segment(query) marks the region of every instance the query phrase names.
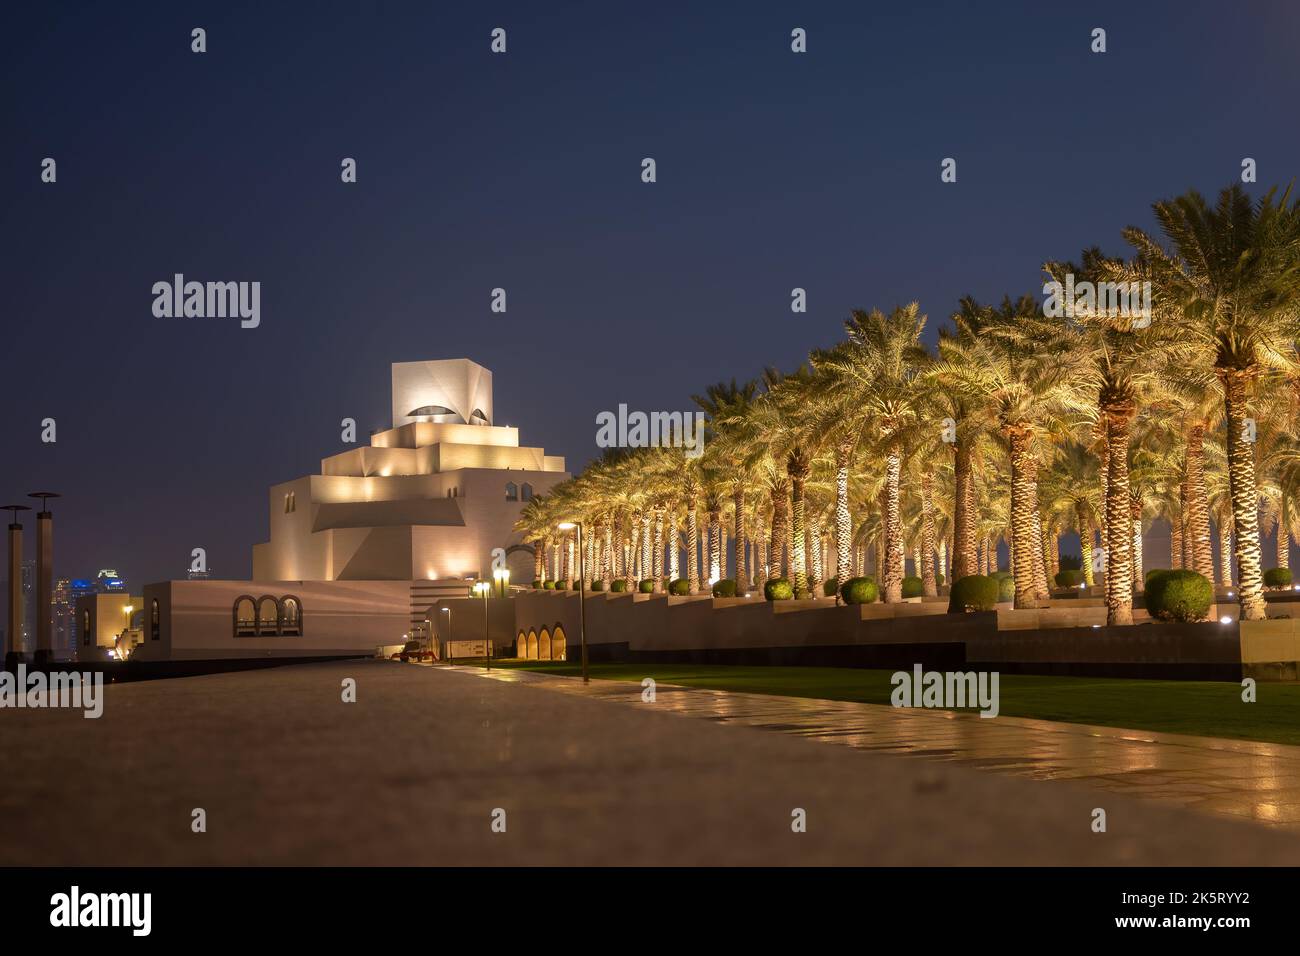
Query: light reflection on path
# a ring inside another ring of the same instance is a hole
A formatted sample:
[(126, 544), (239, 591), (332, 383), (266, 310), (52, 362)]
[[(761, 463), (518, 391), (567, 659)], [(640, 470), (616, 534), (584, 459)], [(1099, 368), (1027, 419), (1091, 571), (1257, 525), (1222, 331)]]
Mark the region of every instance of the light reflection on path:
[(1007, 717), (986, 719), (974, 714), (734, 692), (656, 683), (656, 703), (643, 703), (639, 683), (596, 679), (585, 685), (578, 679), (517, 670), (456, 667), (464, 673), (657, 710), (681, 716), (765, 729), (857, 748), (944, 761), (1037, 780), (1071, 780), (1098, 789), (1252, 821), (1300, 832), (1300, 747)]

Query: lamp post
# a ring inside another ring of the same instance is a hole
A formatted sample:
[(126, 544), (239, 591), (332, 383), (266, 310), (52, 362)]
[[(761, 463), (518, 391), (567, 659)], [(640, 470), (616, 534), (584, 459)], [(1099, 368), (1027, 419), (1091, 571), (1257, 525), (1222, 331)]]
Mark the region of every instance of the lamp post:
[(435, 655), (434, 650), (434, 642), (431, 621), (427, 616), (424, 620), (425, 633), (429, 649), (429, 662), (432, 667)]
[(447, 614), (448, 628), (447, 646), (448, 666), (454, 666), (454, 658), (451, 641), (452, 633), (451, 610), (449, 607), (444, 607), (439, 610)]
[(47, 665), (52, 656), (52, 645), (51, 632), (52, 628), (51, 609), (52, 581), (52, 513), (49, 509), (48, 499), (61, 497), (58, 493), (46, 492), (29, 493), (28, 497), (39, 499), (42, 505), (37, 513), (36, 606), (37, 615), (35, 657), (38, 666)]
[(589, 683), (587, 647), (585, 637), (585, 612), (586, 590), (585, 558), (582, 545), (582, 527), (581, 522), (563, 522), (558, 525), (559, 530), (570, 530), (576, 528), (577, 536), (576, 544), (579, 558), (579, 580), (580, 616), (579, 626), (581, 665), (582, 679), (584, 683)]
[(491, 654), (491, 643), (488, 612), (489, 605), (488, 598), (492, 587), (487, 581), (478, 581), (474, 586), (474, 590), (482, 596), (483, 600), (485, 623), (485, 656), (487, 669), (490, 670)]
[(12, 518), (8, 526), (8, 577), (9, 585), (5, 664), (6, 669), (16, 671), (16, 665), (23, 655), (21, 636), (23, 609), (23, 600), (21, 576), (23, 526), (18, 519), (18, 512), (31, 510), (29, 506), (21, 504), (0, 506), (1, 509), (11, 511)]

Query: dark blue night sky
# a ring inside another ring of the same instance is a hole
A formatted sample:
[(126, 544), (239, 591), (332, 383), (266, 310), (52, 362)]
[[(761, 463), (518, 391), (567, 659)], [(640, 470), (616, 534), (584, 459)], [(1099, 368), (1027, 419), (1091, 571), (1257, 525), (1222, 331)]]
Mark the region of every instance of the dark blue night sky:
[[(205, 546), (216, 577), (247, 577), (251, 545), (267, 536), (267, 486), (316, 470), (320, 457), (340, 451), (339, 419), (351, 415), (364, 431), (389, 423), (389, 362), (467, 356), (495, 371), (496, 419), (579, 467), (594, 454), (595, 414), (618, 406), (684, 411), (706, 383), (800, 363), (810, 348), (835, 341), (848, 310), (918, 300), (936, 326), (965, 292), (986, 300), (1040, 289), (1039, 264), (1096, 243), (1118, 255), (1121, 226), (1150, 224), (1149, 202), (1193, 187), (1211, 193), (1237, 179), (1243, 156), (1258, 160), (1260, 186), (1288, 182), (1300, 169), (1295, 95), (1300, 86), (1300, 7), (1287, 3), (887, 4), (850, 3), (328, 4), (22, 4), (5, 11), (0, 168), (5, 313), (1, 499), (56, 489), (58, 575), (80, 576), (114, 565), (134, 584), (184, 575), (192, 547)], [(243, 331), (235, 319), (155, 319), (150, 286), (178, 272), (195, 279), (262, 282), (262, 326)], [(808, 315), (789, 312), (792, 287), (808, 289)], [(359, 183), (340, 183), (341, 158), (358, 159)], [(808, 54), (790, 53), (791, 28), (808, 30)], [(40, 183), (41, 159), (57, 159), (58, 184)], [(940, 183), (940, 161), (957, 158), (958, 183)], [(490, 290), (507, 289), (508, 313), (490, 313)], [(490, 53), (490, 31), (508, 30), (508, 53)], [(57, 419), (58, 443), (40, 443), (42, 418)], [(1090, 31), (1107, 29), (1108, 53), (1090, 53)], [(207, 29), (208, 53), (190, 52), (190, 30)], [(658, 161), (658, 183), (639, 181), (644, 156)]]

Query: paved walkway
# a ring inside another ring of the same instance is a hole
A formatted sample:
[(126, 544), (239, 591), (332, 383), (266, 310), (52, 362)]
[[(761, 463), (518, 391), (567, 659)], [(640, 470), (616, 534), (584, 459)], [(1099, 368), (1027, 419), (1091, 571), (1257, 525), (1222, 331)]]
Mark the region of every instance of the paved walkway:
[[(816, 725), (828, 733), (823, 704), (659, 688), (657, 705), (618, 705), (599, 697), (629, 699), (637, 685), (597, 686), (497, 672), (487, 681), (468, 668), (436, 668), (377, 661), (350, 661), (107, 686), (103, 718), (86, 721), (77, 710), (0, 709), (0, 753), (5, 754), (0, 813), (9, 824), (0, 843), (0, 865), (458, 865), (1031, 864), (1264, 865), (1300, 862), (1300, 836), (1105, 792), (1070, 781), (1039, 783), (946, 764), (831, 746), (760, 727)], [(878, 709), (858, 714), (860, 736), (886, 726), (924, 728), (934, 721), (894, 718)], [(529, 894), (546, 900), (553, 877), (523, 878)], [(1107, 832), (1092, 832), (1092, 813), (1099, 806), (1107, 811)], [(341, 701), (345, 678), (356, 680), (356, 703)], [(807, 811), (807, 832), (792, 832), (794, 810)], [(206, 811), (206, 832), (191, 828), (196, 807)], [(495, 811), (505, 813), (506, 832), (491, 828)], [(722, 720), (682, 719), (669, 714), (695, 712)]]
[(1007, 717), (981, 718), (973, 714), (703, 689), (658, 683), (655, 704), (643, 703), (639, 683), (598, 679), (585, 686), (577, 679), (511, 669), (465, 670), (504, 681), (520, 681), (572, 694), (656, 708), (667, 713), (775, 731), (866, 750), (928, 758), (1038, 780), (1073, 780), (1100, 790), (1167, 803), (1300, 832), (1300, 747)]

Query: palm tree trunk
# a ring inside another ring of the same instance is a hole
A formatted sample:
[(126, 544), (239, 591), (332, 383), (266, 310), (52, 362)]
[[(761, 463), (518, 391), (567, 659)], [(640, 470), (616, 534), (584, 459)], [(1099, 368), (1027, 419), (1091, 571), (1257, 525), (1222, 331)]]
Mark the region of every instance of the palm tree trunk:
[(1077, 510), (1081, 550), (1081, 570), (1083, 574), (1084, 582), (1087, 587), (1092, 587), (1095, 583), (1093, 571), (1093, 529), (1083, 516), (1081, 506)]
[(954, 476), (955, 482), (954, 492), (952, 577), (954, 581), (977, 572), (979, 567), (977, 549), (972, 468), (973, 441), (968, 434), (955, 444)]
[(923, 594), (928, 597), (934, 597), (938, 594), (934, 560), (935, 548), (935, 533), (932, 496), (933, 492), (933, 477), (931, 472), (927, 471), (922, 475), (921, 484), (922, 531), (921, 556), (921, 575), (923, 586)]
[(886, 469), (885, 550), (884, 585), (882, 589), (885, 603), (897, 603), (902, 601), (902, 585), (904, 558), (904, 544), (902, 536), (900, 491), (901, 481), (901, 452), (895, 448), (891, 448), (887, 456)]
[(1106, 577), (1107, 625), (1132, 625), (1132, 562), (1131, 507), (1128, 461), (1131, 422), (1134, 412), (1132, 402), (1117, 401), (1101, 407), (1105, 422), (1108, 454), (1106, 516), (1108, 547)]
[(1171, 569), (1181, 569), (1184, 550), (1183, 541), (1183, 523), (1181, 517), (1176, 515), (1171, 515), (1169, 519), (1171, 527), (1171, 541), (1170, 548), (1171, 552), (1170, 565)]
[(791, 557), (793, 568), (793, 586), (796, 596), (808, 591), (808, 579), (806, 569), (805, 524), (804, 474), (791, 474), (792, 506), (792, 525), (793, 547)]
[(770, 493), (773, 510), (771, 533), (771, 576), (775, 578), (787, 577), (785, 552), (788, 536), (788, 512), (789, 508), (788, 489), (788, 480), (780, 479), (773, 483)]
[(663, 583), (664, 555), (664, 510), (661, 506), (655, 509), (653, 546), (651, 560), (651, 566), (655, 583), (655, 592), (660, 593), (664, 591)]
[[(849, 505), (849, 471), (854, 444), (850, 441), (842, 441), (837, 444), (835, 453), (836, 467), (835, 537), (836, 553), (836, 576), (840, 588), (853, 576), (850, 566), (852, 543), (852, 523)], [(842, 601), (838, 589), (835, 597), (837, 605)]]
[(1239, 583), (1240, 620), (1263, 620), (1266, 616), (1260, 557), (1261, 549), (1258, 522), (1258, 490), (1256, 480), (1253, 447), (1244, 435), (1247, 406), (1247, 372), (1234, 369), (1219, 369), (1223, 381), (1226, 415), (1228, 422), (1228, 454), (1230, 494), (1232, 503)]
[(1228, 517), (1222, 515), (1218, 520), (1219, 546), (1220, 584), (1225, 588), (1233, 587), (1232, 568), (1232, 550), (1231, 531)]
[(737, 585), (738, 592), (743, 593), (746, 583), (746, 555), (745, 510), (744, 506), (745, 498), (745, 488), (743, 482), (737, 481), (733, 486), (735, 581)]
[(1132, 541), (1133, 589), (1134, 593), (1144, 593), (1144, 586), (1142, 517), (1142, 504), (1140, 498), (1136, 495), (1131, 495), (1130, 508), (1132, 527)]
[(1050, 565), (1050, 538), (1042, 520), (1041, 512), (1037, 506), (1037, 485), (1035, 481), (1034, 492), (1034, 498), (1035, 504), (1034, 517), (1037, 534), (1036, 539), (1038, 546), (1035, 550), (1036, 589), (1040, 598), (1050, 597), (1051, 592), (1048, 575), (1048, 569)]
[(1288, 528), (1289, 524), (1288, 517), (1288, 505), (1285, 491), (1283, 491), (1279, 505), (1279, 515), (1277, 520), (1276, 539), (1276, 568), (1289, 568), (1289, 558), (1290, 544)]
[(1035, 461), (1029, 449), (1030, 435), (1028, 429), (1020, 426), (1010, 426), (1008, 432), (1011, 454), (1011, 474), (1012, 572), (1015, 586), (1014, 609), (1034, 608), (1038, 607), (1034, 553), (1039, 550), (1036, 546), (1036, 507), (1034, 491)]
[(1206, 425), (1202, 422), (1194, 422), (1188, 431), (1186, 452), (1186, 469), (1188, 493), (1188, 522), (1187, 533), (1190, 537), (1191, 567), (1196, 571), (1212, 581), (1214, 571), (1210, 527), (1208, 498), (1205, 479), (1203, 441)]
[(809, 578), (809, 585), (811, 596), (815, 598), (820, 596), (817, 590), (823, 579), (824, 568), (823, 561), (823, 555), (824, 551), (820, 523), (815, 519), (810, 522), (810, 535), (812, 547), (811, 552), (811, 566)]

